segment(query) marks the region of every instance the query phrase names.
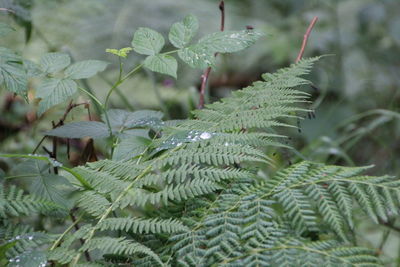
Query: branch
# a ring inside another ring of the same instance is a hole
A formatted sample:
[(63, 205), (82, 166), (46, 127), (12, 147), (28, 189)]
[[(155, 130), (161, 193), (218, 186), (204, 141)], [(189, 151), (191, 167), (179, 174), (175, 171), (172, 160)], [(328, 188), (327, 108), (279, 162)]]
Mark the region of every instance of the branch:
[[(211, 71), (211, 67), (208, 67), (204, 72), (201, 77), (201, 81), (200, 94), (198, 108), (200, 109), (204, 108), (204, 99), (205, 91), (208, 79)], [(224, 31), (225, 25), (225, 9), (224, 0), (220, 1), (219, 7), (221, 14), (220, 31)], [(217, 54), (217, 52), (215, 55), (216, 58)]]
[(308, 27), (306, 33), (304, 35), (302, 46), (300, 51), (295, 61), (296, 63), (300, 61), (302, 59), (308, 40), (308, 39), (310, 35), (312, 30), (318, 19), (318, 18), (319, 17), (315, 16)]
[(4, 8), (0, 8), (0, 11), (3, 11), (11, 13), (16, 14), (15, 11), (14, 11), (10, 9)]

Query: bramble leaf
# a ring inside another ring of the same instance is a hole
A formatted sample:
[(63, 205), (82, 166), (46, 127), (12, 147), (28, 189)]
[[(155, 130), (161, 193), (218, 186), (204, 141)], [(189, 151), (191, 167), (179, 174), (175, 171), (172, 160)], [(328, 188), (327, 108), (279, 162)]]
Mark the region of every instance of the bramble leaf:
[(176, 59), (173, 57), (168, 55), (158, 54), (156, 55), (149, 56), (145, 59), (144, 64), (144, 66), (152, 71), (157, 72), (164, 74), (170, 75), (176, 79), (177, 77), (177, 69), (178, 65)]
[(74, 81), (70, 79), (65, 79), (51, 78), (43, 81), (41, 85), (39, 85), (37, 89), (37, 93), (36, 97), (42, 99), (39, 104), (39, 108), (38, 113), (40, 115), (53, 106), (61, 103), (65, 101), (77, 91), (77, 85)]
[(83, 61), (77, 62), (68, 67), (65, 71), (66, 78), (67, 77), (73, 79), (83, 79), (91, 77), (95, 75), (96, 73), (104, 71), (108, 64), (107, 62), (98, 60), (87, 60)]
[(199, 24), (197, 18), (193, 15), (189, 15), (184, 18), (182, 22), (178, 22), (173, 24), (170, 30), (169, 35), (169, 39), (172, 44), (176, 47), (178, 48), (182, 48), (186, 46), (191, 40), (197, 32), (199, 27)]
[(135, 51), (140, 54), (147, 55), (155, 55), (159, 53), (163, 47), (165, 43), (163, 36), (159, 33), (151, 29), (147, 28), (139, 28), (134, 34), (134, 36), (132, 42), (132, 46), (134, 50)]
[(22, 95), (24, 95), (27, 89), (27, 77), (26, 72), (23, 66), (21, 57), (17, 55), (11, 50), (6, 48), (0, 47), (0, 85), (4, 84), (4, 86), (8, 91), (16, 93)]
[(48, 53), (42, 56), (40, 60), (40, 64), (44, 72), (49, 73), (55, 73), (62, 70), (68, 66), (69, 64), (70, 66), (70, 60), (71, 60), (68, 54), (59, 52), (56, 52), (52, 53)]

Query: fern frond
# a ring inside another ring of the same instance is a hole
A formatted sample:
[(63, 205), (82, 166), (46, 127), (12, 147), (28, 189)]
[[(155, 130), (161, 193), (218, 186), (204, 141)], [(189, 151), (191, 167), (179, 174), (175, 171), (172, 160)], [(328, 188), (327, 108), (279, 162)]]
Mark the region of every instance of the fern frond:
[(78, 206), (91, 215), (95, 217), (101, 216), (105, 210), (109, 207), (111, 203), (104, 197), (101, 195), (93, 191), (87, 191), (80, 193), (78, 200), (77, 199)]
[(108, 218), (99, 223), (97, 227), (101, 230), (121, 230), (127, 232), (132, 232), (136, 234), (149, 233), (172, 233), (183, 232), (189, 229), (176, 219), (169, 219), (165, 220), (159, 219), (154, 219), (132, 218)]
[(60, 206), (53, 202), (41, 198), (32, 194), (28, 195), (22, 190), (13, 185), (7, 188), (0, 184), (0, 217), (5, 218), (9, 216), (21, 216), (28, 215), (34, 213), (38, 213), (53, 215), (63, 216), (67, 213), (65, 207)]
[(150, 256), (157, 262), (161, 265), (163, 264), (160, 258), (149, 248), (139, 243), (131, 241), (121, 237), (122, 238), (100, 237), (96, 237), (85, 243), (79, 250), (82, 251), (91, 251), (97, 249), (101, 251), (105, 254), (114, 254), (121, 255), (132, 256), (136, 254), (142, 254)]

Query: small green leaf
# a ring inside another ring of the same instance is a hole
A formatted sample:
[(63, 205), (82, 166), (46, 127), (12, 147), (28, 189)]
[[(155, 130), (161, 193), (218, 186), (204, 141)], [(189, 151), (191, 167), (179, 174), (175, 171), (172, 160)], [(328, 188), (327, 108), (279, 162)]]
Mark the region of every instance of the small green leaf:
[(139, 28), (134, 34), (134, 36), (132, 42), (132, 46), (134, 50), (135, 51), (140, 54), (147, 55), (155, 55), (159, 53), (163, 47), (165, 43), (163, 36), (159, 33), (151, 29), (147, 28)]
[(23, 66), (21, 57), (17, 55), (11, 50), (6, 48), (0, 47), (0, 85), (3, 84), (8, 91), (16, 93), (24, 96), (27, 89), (27, 77), (26, 72)]
[(99, 72), (104, 71), (108, 64), (107, 62), (98, 60), (87, 60), (83, 61), (77, 62), (68, 67), (65, 71), (66, 78), (67, 77), (73, 79), (83, 79), (88, 78), (94, 75)]
[(256, 42), (263, 34), (259, 32), (252, 30), (244, 30), (242, 31), (230, 31), (218, 32), (210, 34), (205, 36), (199, 40), (199, 44), (200, 44), (213, 52), (228, 53), (237, 52), (246, 48), (250, 46)]
[(50, 136), (54, 136), (64, 138), (79, 138), (90, 137), (94, 139), (108, 137), (109, 135), (109, 131), (107, 126), (105, 123), (94, 121), (82, 121), (78, 122), (74, 122), (66, 124), (62, 126), (49, 131), (44, 134)]
[(182, 49), (178, 51), (178, 56), (186, 63), (193, 68), (203, 69), (209, 67), (209, 66), (213, 67), (215, 65), (215, 61), (214, 52), (213, 52), (206, 47), (198, 44), (196, 44)]
[(176, 47), (178, 48), (182, 48), (186, 46), (192, 39), (197, 32), (199, 27), (199, 24), (197, 18), (193, 15), (187, 15), (182, 22), (178, 22), (173, 24), (170, 30), (169, 35), (169, 39), (172, 44)]
[(73, 80), (69, 79), (63, 79), (51, 78), (43, 81), (38, 87), (36, 93), (37, 93), (36, 97), (42, 99), (39, 104), (39, 112), (38, 110), (39, 115), (43, 114), (46, 110), (53, 106), (61, 103), (65, 101), (77, 91), (77, 84)]
[(177, 69), (178, 65), (176, 60), (174, 57), (167, 55), (161, 54), (157, 54), (159, 55), (155, 55), (149, 56), (147, 57), (144, 62), (144, 66), (152, 71), (161, 73), (169, 75), (175, 78), (177, 78)]
[(116, 49), (106, 49), (106, 52), (109, 53), (116, 55), (120, 57), (126, 58), (129, 53), (133, 48), (129, 47), (124, 47), (126, 48)]
[(69, 55), (65, 53), (56, 52), (54, 53), (48, 53), (42, 56), (40, 62), (40, 64), (44, 72), (49, 73), (55, 73), (65, 68), (69, 65), (70, 65), (70, 59)]
[(0, 37), (1, 37), (5, 36), (14, 31), (16, 30), (9, 25), (4, 23), (1, 23), (0, 21)]

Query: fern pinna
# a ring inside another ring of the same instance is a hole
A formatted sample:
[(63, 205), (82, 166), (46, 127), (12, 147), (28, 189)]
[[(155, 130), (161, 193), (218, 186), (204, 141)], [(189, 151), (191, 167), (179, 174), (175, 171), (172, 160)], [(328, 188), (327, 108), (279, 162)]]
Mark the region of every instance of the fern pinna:
[[(79, 214), (75, 222), (60, 235), (40, 233), (48, 246), (44, 253), (38, 255), (53, 263), (87, 266), (129, 265), (150, 266), (313, 266), (378, 266), (382, 264), (374, 251), (354, 245), (353, 208), (358, 206), (375, 222), (387, 221), (391, 215), (397, 214), (400, 198), (399, 182), (392, 177), (374, 177), (362, 175), (366, 168), (352, 168), (319, 164), (305, 161), (280, 171), (271, 178), (265, 178), (260, 167), (272, 164), (265, 151), (272, 148), (286, 145), (281, 141), (286, 137), (276, 133), (275, 127), (292, 127), (287, 121), (307, 111), (308, 94), (294, 88), (310, 83), (301, 77), (309, 73), (316, 58), (303, 60), (274, 74), (263, 74), (263, 80), (234, 93), (229, 97), (194, 112), (194, 118), (189, 120), (159, 122), (150, 146), (145, 146), (132, 157), (125, 160), (103, 160), (67, 170), (74, 187), (74, 205)], [(9, 226), (13, 219), (32, 211), (54, 212), (62, 217), (62, 207), (17, 192), (12, 186), (1, 193), (0, 214), (4, 219), (1, 237), (4, 241), (2, 247), (9, 258), (17, 255), (21, 259), (22, 233), (39, 234), (31, 230), (21, 230), (17, 240)], [(36, 253), (40, 253), (43, 243), (37, 244), (24, 244)], [(82, 255), (88, 252), (96, 256), (89, 262)], [(80, 224), (79, 230), (73, 230), (76, 223)]]

